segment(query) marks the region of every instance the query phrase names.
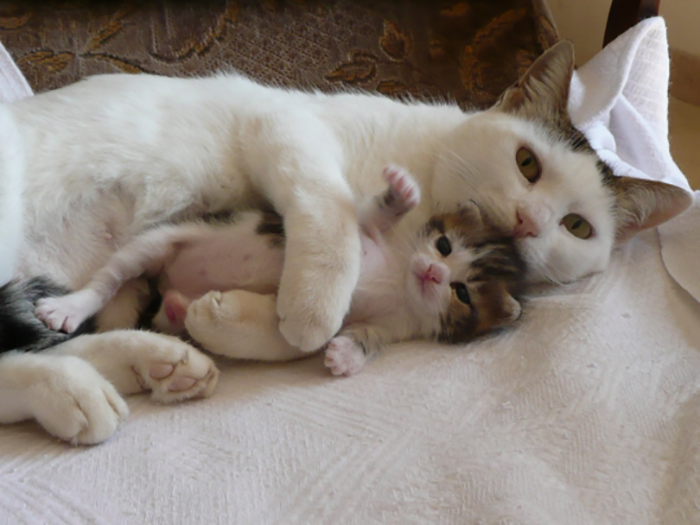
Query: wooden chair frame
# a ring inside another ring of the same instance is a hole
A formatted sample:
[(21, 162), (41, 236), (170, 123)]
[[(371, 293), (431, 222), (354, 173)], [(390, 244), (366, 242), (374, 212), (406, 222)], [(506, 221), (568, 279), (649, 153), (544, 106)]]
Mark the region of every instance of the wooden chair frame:
[(610, 9), (606, 26), (603, 45), (606, 45), (628, 29), (636, 24), (643, 19), (658, 15), (659, 12), (660, 0), (613, 0)]

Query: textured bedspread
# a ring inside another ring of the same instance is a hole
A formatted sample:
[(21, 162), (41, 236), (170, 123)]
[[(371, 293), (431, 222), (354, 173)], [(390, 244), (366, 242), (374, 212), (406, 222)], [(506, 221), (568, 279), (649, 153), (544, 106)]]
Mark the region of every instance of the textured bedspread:
[(228, 524), (299, 523), (458, 523), (589, 524), (699, 523), (700, 511), (700, 305), (669, 277), (662, 263), (657, 232), (640, 235), (616, 255), (609, 272), (571, 286), (541, 291), (530, 301), (524, 320), (517, 328), (462, 349), (409, 343), (384, 353), (355, 378), (331, 378), (318, 357), (283, 365), (225, 363), (219, 388), (213, 399), (172, 407), (151, 405), (145, 397), (130, 397), (131, 417), (119, 433), (106, 444), (92, 448), (73, 448), (51, 439), (33, 423), (0, 428), (0, 523)]

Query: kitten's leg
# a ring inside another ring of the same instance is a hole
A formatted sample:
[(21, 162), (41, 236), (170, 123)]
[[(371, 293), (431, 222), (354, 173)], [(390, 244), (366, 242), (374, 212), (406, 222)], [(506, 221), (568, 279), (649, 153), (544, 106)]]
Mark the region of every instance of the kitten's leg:
[(71, 333), (86, 319), (99, 311), (115, 294), (125, 281), (139, 277), (146, 272), (157, 273), (176, 248), (177, 244), (198, 237), (206, 227), (197, 224), (182, 226), (170, 226), (154, 229), (139, 236), (123, 248), (114, 253), (105, 266), (98, 270), (90, 282), (80, 290), (66, 296), (43, 299), (37, 302), (36, 315), (51, 328)]
[(306, 355), (301, 350), (289, 344), (279, 331), (278, 326), (279, 320), (276, 311), (276, 297), (272, 295), (264, 295), (238, 290), (221, 293), (217, 291), (211, 292), (190, 304), (185, 321), (185, 325), (189, 334), (205, 348), (212, 353), (233, 358), (272, 361), (280, 361), (294, 359)]
[(147, 306), (150, 298), (150, 289), (147, 279), (132, 279), (124, 284), (99, 313), (97, 318), (98, 332), (105, 332), (117, 330), (134, 328), (138, 323), (139, 317)]
[(131, 394), (150, 390), (152, 398), (159, 402), (175, 402), (198, 397), (209, 397), (215, 389), (218, 379), (218, 371), (212, 360), (190, 345), (177, 338), (151, 332), (132, 330), (123, 330), (100, 334), (79, 336), (46, 352), (51, 355), (69, 355), (79, 357), (93, 366), (122, 394)]
[(353, 194), (343, 174), (343, 152), (332, 131), (311, 112), (291, 110), (280, 112), (270, 111), (257, 119), (246, 132), (243, 168), (259, 191), (266, 196), (283, 217), (286, 236), (286, 253), (277, 304), (280, 331), (290, 344), (305, 351), (314, 351), (327, 342), (340, 327), (350, 305), (351, 297), (359, 276), (361, 253), (359, 230)]
[(361, 209), (359, 218), (361, 226), (370, 231), (376, 229), (381, 232), (385, 231), (397, 223), (401, 217), (420, 203), (420, 187), (408, 171), (395, 165), (389, 165), (383, 170), (383, 175), (389, 187), (383, 192), (370, 199)]
[(97, 444), (109, 438), (128, 414), (128, 407), (112, 385), (89, 364), (78, 357), (28, 353), (10, 353), (0, 358), (0, 423), (11, 423), (34, 419), (51, 434), (73, 444)]
[(376, 326), (363, 324), (354, 324), (345, 328), (335, 337), (329, 343), (325, 351), (325, 358), (324, 363), (331, 371), (333, 375), (341, 375), (350, 376), (362, 370), (369, 359), (391, 341), (386, 331)]

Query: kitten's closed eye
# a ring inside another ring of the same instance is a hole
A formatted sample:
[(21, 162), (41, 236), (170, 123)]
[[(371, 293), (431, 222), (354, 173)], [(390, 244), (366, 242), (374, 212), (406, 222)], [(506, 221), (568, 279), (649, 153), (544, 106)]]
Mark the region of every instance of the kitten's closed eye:
[(440, 254), (444, 257), (449, 256), (452, 252), (452, 247), (450, 242), (448, 238), (443, 235), (437, 239), (436, 244), (436, 248)]

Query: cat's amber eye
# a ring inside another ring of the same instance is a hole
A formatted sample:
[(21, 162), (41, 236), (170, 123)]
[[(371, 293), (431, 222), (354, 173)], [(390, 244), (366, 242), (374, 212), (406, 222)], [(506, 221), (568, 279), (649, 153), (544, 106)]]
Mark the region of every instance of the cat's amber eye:
[(562, 219), (562, 223), (571, 234), (580, 239), (589, 239), (593, 233), (593, 228), (589, 222), (578, 214), (568, 214)]
[(516, 162), (521, 173), (530, 183), (534, 183), (540, 178), (541, 172), (541, 167), (539, 161), (532, 151), (525, 147), (521, 147), (516, 154)]
[(460, 282), (455, 282), (450, 284), (455, 293), (459, 301), (467, 305), (471, 305), (469, 293), (465, 284)]
[(446, 257), (450, 255), (452, 251), (452, 247), (450, 242), (448, 238), (443, 235), (437, 239), (436, 244), (436, 248), (440, 254), (444, 257)]

